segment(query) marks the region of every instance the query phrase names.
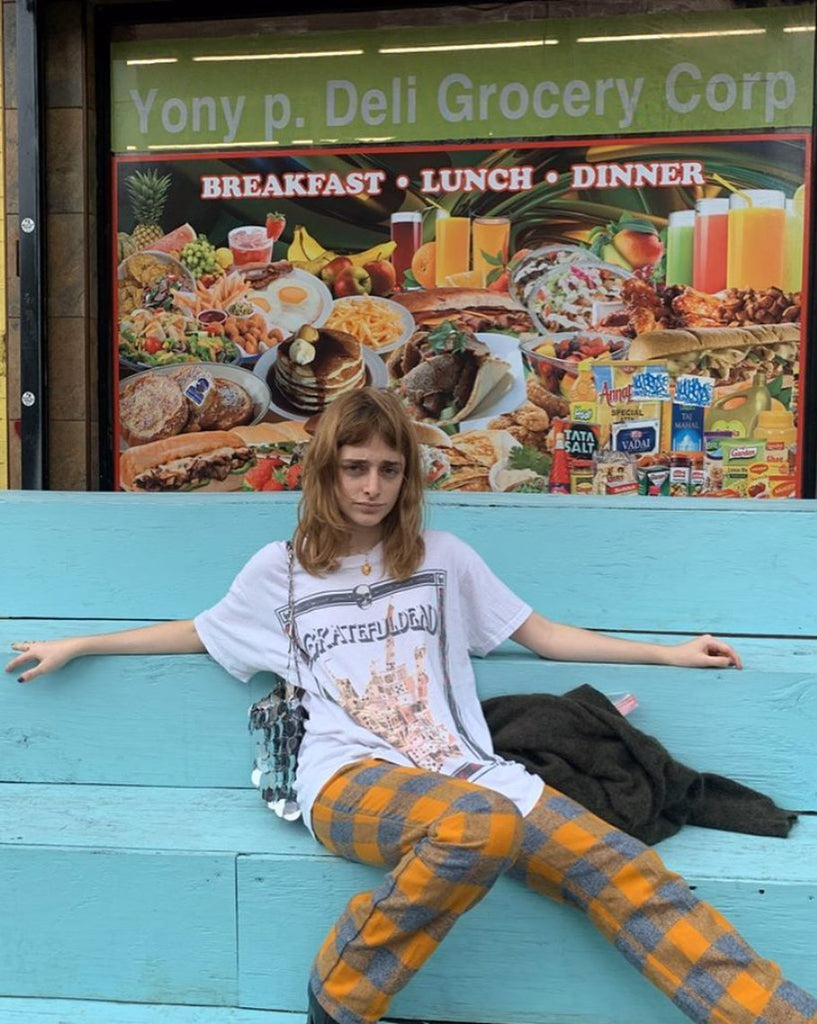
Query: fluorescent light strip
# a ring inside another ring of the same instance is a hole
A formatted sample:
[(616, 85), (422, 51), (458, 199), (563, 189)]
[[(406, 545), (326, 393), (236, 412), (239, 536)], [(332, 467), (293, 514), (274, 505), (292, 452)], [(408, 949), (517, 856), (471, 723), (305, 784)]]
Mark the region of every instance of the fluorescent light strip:
[(129, 66), (154, 65), (157, 64), (172, 64), (177, 63), (179, 59), (174, 57), (165, 57), (161, 58), (129, 59), (125, 62)]
[(557, 39), (543, 39), (488, 43), (458, 44), (446, 44), (418, 46), (380, 48), (378, 52), (382, 54), (408, 54), (408, 53), (465, 51), (516, 48), (536, 47), (559, 44)]
[[(229, 143), (169, 144), (156, 144), (148, 145), (146, 150), (160, 150), (164, 151), (189, 150), (203, 150), (232, 149), (250, 147), (264, 147), (279, 146), (281, 143), (277, 141), (265, 140), (263, 141), (237, 141)], [(129, 149), (138, 147), (125, 147)]]
[(795, 26), (793, 27), (785, 27), (783, 30), (784, 33), (798, 33), (815, 32), (815, 26)]
[(591, 37), (578, 37), (576, 43), (612, 42), (660, 40), (724, 37), (729, 36), (745, 36), (766, 34), (766, 29), (759, 28), (757, 29), (713, 30), (709, 31), (622, 35)]
[(351, 50), (321, 51), (313, 51), (278, 53), (220, 55), (213, 55), (197, 56), (192, 58), (194, 62), (219, 62), (271, 60), (280, 59), (298, 59), (362, 55), (365, 50), (359, 49)]

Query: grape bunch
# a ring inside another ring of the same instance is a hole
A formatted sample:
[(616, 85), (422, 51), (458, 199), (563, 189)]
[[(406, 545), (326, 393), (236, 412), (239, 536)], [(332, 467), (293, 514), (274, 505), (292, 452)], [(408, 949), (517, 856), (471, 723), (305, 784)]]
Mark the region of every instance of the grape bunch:
[(186, 243), (179, 256), (181, 261), (196, 279), (211, 275), (222, 275), (223, 267), (216, 254), (216, 249), (203, 234), (199, 234), (196, 240)]

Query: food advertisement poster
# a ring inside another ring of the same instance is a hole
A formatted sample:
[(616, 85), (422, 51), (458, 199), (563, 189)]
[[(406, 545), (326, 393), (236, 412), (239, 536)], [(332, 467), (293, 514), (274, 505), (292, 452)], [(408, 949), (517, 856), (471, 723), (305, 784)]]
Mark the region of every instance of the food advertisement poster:
[[(421, 119), (417, 106), (428, 55), (415, 65), (413, 85), (395, 78), (382, 97), (363, 79), (333, 86), (334, 117), (343, 94), (347, 114), (400, 117), (399, 140), (418, 132), (450, 141), (405, 144), (384, 138), (321, 146), (313, 137), (279, 144), (267, 117), (263, 145), (239, 136), (252, 96), (197, 106), (199, 127), (219, 109), (231, 122), (234, 142), (120, 144), (112, 164), (114, 200), (117, 487), (144, 492), (202, 489), (298, 490), (303, 457), (322, 411), (339, 395), (366, 384), (394, 390), (415, 422), (429, 489), (459, 491), (785, 498), (797, 495), (804, 401), (801, 386), (809, 132), (789, 125), (801, 98), (796, 72), (762, 73), (712, 70), (718, 50), (711, 45), (694, 69), (674, 70), (674, 92), (666, 86), (667, 70), (653, 57), (676, 126), (682, 101), (698, 112), (696, 133), (659, 134), (668, 110), (644, 114), (656, 133), (636, 135), (638, 101), (654, 106), (654, 89), (613, 78), (605, 89), (548, 79), (538, 92), (540, 113), (546, 96), (561, 95), (561, 115), (616, 97), (624, 104), (618, 122), (606, 112), (607, 137), (514, 142), (512, 130), (497, 140), (471, 122), (464, 129), (484, 142), (452, 142), (458, 132)], [(183, 98), (163, 101), (156, 85), (131, 97), (136, 128), (182, 125)], [(756, 131), (702, 132), (704, 105), (725, 119), (759, 120)], [(524, 91), (504, 90), (505, 129)], [(772, 59), (761, 44), (744, 55), (759, 64)], [(288, 116), (308, 122), (290, 94)], [(188, 139), (194, 121), (188, 116), (178, 133)]]

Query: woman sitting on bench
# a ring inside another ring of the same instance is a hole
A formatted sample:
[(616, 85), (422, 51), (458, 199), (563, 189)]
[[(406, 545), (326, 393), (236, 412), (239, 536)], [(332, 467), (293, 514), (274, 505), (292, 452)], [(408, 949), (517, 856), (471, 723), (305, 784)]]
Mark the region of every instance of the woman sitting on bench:
[[(423, 480), (412, 426), (395, 397), (365, 388), (340, 397), (323, 416), (306, 456), (300, 516), (293, 543), (272, 542), (250, 559), (221, 601), (191, 621), (170, 622), (106, 635), (13, 644), (16, 655), (7, 667), (26, 683), (84, 654), (208, 653), (234, 676), (245, 681), (261, 670), (284, 677), (307, 715), (304, 721), (286, 698), (272, 704), (290, 716), (283, 734), (303, 720), (294, 792), (300, 812), (318, 840), (336, 854), (387, 869), (379, 888), (354, 896), (325, 939), (312, 967), (308, 988), (310, 1024), (372, 1024), (384, 1016), (394, 995), (412, 978), (457, 920), (506, 872), (542, 894), (577, 906), (622, 954), (695, 1022), (797, 1024), (817, 1020), (817, 999), (783, 978), (777, 966), (754, 952), (726, 920), (666, 867), (652, 849), (604, 822), (521, 767), (495, 757), (477, 695), (470, 654), (484, 655), (509, 637), (546, 659), (741, 668), (739, 655), (727, 644), (705, 635), (673, 647), (618, 639), (550, 621), (535, 612), (496, 578), (476, 553), (454, 536), (422, 529)], [(287, 813), (286, 790), (276, 793)]]

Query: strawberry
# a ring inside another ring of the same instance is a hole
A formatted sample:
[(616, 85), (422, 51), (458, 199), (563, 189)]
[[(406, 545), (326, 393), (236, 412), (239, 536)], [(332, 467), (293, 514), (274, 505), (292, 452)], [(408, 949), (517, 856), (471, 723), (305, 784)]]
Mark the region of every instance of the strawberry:
[(286, 224), (286, 219), (283, 214), (276, 212), (267, 212), (265, 224), (267, 236), (274, 242), (281, 236)]

